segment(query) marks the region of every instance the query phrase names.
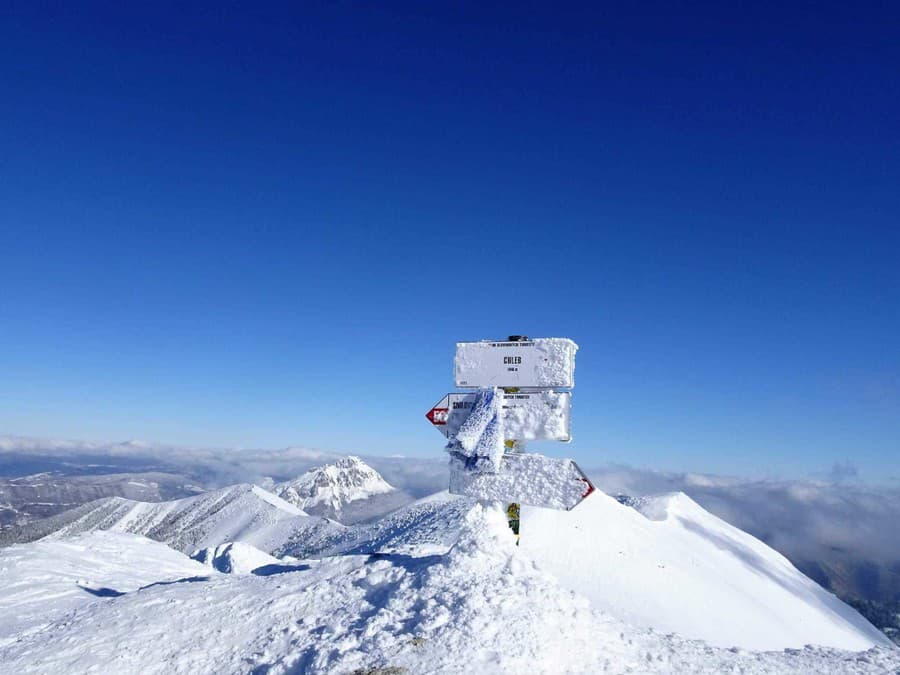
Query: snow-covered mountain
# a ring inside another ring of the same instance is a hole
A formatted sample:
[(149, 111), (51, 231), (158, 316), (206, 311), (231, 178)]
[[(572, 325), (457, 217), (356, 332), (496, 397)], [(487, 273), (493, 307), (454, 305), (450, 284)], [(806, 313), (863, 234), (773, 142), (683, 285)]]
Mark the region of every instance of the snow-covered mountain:
[(900, 652), (859, 614), (799, 572), (789, 561), (759, 540), (713, 516), (682, 493), (619, 501), (598, 491), (571, 512), (522, 508), (521, 543), (516, 547), (500, 506), (487, 506), (443, 492), (395, 508), (376, 521), (344, 525), (308, 511), (348, 519), (378, 512), (378, 501), (402, 495), (360, 459), (350, 457), (272, 487), (279, 495), (248, 483), (168, 502), (145, 503), (112, 496), (0, 534), (31, 542), (0, 550), (0, 612), (0, 662), (17, 672), (82, 672), (96, 667), (119, 672), (365, 672), (370, 668), (405, 668), (409, 672), (723, 672), (889, 672), (900, 668)]
[(570, 513), (522, 507), (521, 548), (539, 566), (556, 577), (562, 585), (590, 599), (593, 605), (629, 622), (704, 640), (714, 645), (759, 649), (800, 648), (809, 643), (856, 650), (889, 643), (885, 636), (859, 614), (797, 570), (785, 557), (750, 535), (713, 516), (681, 492), (640, 500), (631, 509), (599, 491)]
[[(83, 593), (80, 607), (56, 607), (59, 584), (77, 586), (63, 568), (91, 569), (78, 544), (56, 559), (64, 541), (39, 542), (0, 551), (0, 568), (9, 568), (7, 557), (14, 552), (19, 587), (29, 589), (27, 601), (43, 603), (49, 625), (39, 626), (0, 646), (0, 661), (9, 672), (26, 673), (104, 671), (122, 673), (264, 672), (271, 673), (626, 673), (888, 673), (900, 670), (900, 650), (878, 646), (857, 653), (820, 647), (761, 652), (722, 648), (631, 624), (560, 584), (569, 577), (550, 573), (522, 546), (516, 547), (501, 508), (477, 506), (457, 509), (462, 500), (435, 499), (463, 514), (456, 524), (456, 544), (442, 555), (430, 547), (401, 554), (335, 556), (263, 575), (220, 574), (186, 559), (159, 571), (157, 555), (130, 554), (138, 582), (107, 574), (102, 565), (92, 574), (92, 588), (103, 592)], [(582, 520), (579, 537), (602, 536), (601, 523)], [(13, 617), (26, 598), (13, 594), (3, 607), (3, 617)], [(148, 574), (172, 575), (183, 562), (188, 575), (146, 584)], [(736, 606), (732, 621), (740, 623), (745, 606)], [(52, 546), (55, 564), (43, 564)], [(606, 516), (620, 518), (621, 512), (603, 509)], [(594, 573), (610, 572), (601, 560)], [(411, 536), (421, 525), (411, 522), (407, 532)], [(441, 520), (422, 520), (432, 529)], [(530, 512), (532, 531), (540, 522)], [(196, 574), (196, 568), (209, 570), (206, 576)], [(576, 575), (586, 565), (574, 565)]]
[(377, 471), (356, 456), (349, 456), (309, 471), (293, 480), (277, 484), (271, 489), (273, 493), (310, 514), (328, 518), (348, 524), (376, 518), (409, 502), (410, 498), (390, 485)]
[(244, 484), (205, 493), (197, 496), (167, 502), (145, 503), (114, 497), (98, 500), (47, 519), (31, 523), (7, 534), (20, 542), (46, 537), (57, 539), (88, 532), (106, 530), (139, 534), (165, 543), (185, 553), (230, 542), (243, 542), (251, 544), (268, 553), (305, 555), (318, 547), (320, 543), (342, 534), (343, 526), (325, 519), (308, 515), (300, 509), (258, 486)]
[[(799, 648), (809, 643), (856, 650), (889, 643), (884, 635), (850, 607), (801, 573), (783, 556), (760, 541), (710, 514), (681, 492), (633, 501), (633, 509), (598, 491), (571, 512), (523, 507), (520, 550), (567, 588), (590, 599), (593, 605), (629, 622), (703, 640), (718, 646), (751, 649)], [(350, 529), (329, 553), (350, 553), (431, 555), (449, 552), (460, 533), (473, 502), (444, 492), (406, 506), (373, 524)]]

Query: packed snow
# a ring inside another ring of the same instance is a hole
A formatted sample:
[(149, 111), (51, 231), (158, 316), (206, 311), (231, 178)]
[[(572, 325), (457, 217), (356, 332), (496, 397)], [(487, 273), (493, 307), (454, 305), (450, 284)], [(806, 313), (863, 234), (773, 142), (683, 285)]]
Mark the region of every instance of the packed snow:
[(31, 634), (45, 629), (74, 609), (104, 597), (110, 597), (151, 585), (206, 574), (209, 570), (162, 543), (131, 534), (107, 532), (96, 532), (76, 536), (64, 541), (51, 540), (0, 548), (0, 645), (16, 642)]
[[(170, 584), (109, 583), (108, 592), (60, 616), (53, 623), (0, 646), (0, 661), (10, 673), (66, 672), (167, 673), (223, 672), (236, 673), (361, 673), (365, 672), (418, 673), (722, 673), (887, 673), (900, 669), (900, 651), (878, 647), (860, 653), (809, 647), (796, 650), (764, 652), (714, 648), (705, 643), (630, 625), (561, 585), (515, 543), (500, 506), (474, 505), (464, 510), (456, 544), (445, 554), (348, 555), (284, 567), (269, 574), (189, 576)], [(25, 571), (44, 554), (41, 542), (18, 547)], [(51, 590), (44, 596), (49, 608), (55, 601)], [(155, 571), (154, 560), (144, 566)], [(197, 565), (183, 556), (186, 565)]]
[(237, 574), (249, 574), (262, 567), (273, 565), (281, 565), (282, 561), (244, 542), (230, 542), (196, 551), (189, 556), (198, 562), (219, 572)]

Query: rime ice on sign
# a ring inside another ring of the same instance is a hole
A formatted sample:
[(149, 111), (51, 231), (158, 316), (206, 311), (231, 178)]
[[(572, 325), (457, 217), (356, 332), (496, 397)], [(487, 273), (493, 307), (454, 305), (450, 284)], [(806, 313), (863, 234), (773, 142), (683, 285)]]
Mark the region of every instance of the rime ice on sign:
[[(571, 440), (570, 422), (571, 396), (570, 392), (541, 391), (537, 392), (502, 393), (502, 415), (507, 438), (522, 441), (550, 440), (566, 442)], [(427, 418), (445, 437), (453, 438), (467, 417), (478, 395), (476, 392), (455, 392), (448, 394), (425, 414)]]
[[(454, 365), (456, 386), (479, 389), (476, 393), (450, 393), (425, 415), (450, 441), (445, 449), (450, 455), (450, 493), (464, 495), (482, 501), (507, 501), (517, 508), (519, 503), (556, 509), (571, 509), (591, 493), (595, 488), (572, 460), (551, 458), (524, 452), (524, 442), (534, 440), (570, 441), (570, 393), (559, 390), (574, 387), (574, 360), (578, 346), (568, 338), (542, 338), (531, 340), (514, 335), (507, 341), (458, 342)], [(517, 516), (512, 515), (509, 524), (518, 535)]]
[(540, 338), (534, 340), (514, 342), (459, 342), (457, 347), (454, 365), (456, 386), (466, 387), (574, 388), (575, 354), (578, 348), (575, 342), (567, 338)]
[(545, 508), (570, 510), (596, 489), (573, 460), (553, 458), (531, 453), (507, 453), (503, 455), (501, 470), (493, 473), (468, 471), (461, 463), (450, 462), (450, 482), (449, 491), (453, 494), (461, 494), (482, 501), (504, 500)]

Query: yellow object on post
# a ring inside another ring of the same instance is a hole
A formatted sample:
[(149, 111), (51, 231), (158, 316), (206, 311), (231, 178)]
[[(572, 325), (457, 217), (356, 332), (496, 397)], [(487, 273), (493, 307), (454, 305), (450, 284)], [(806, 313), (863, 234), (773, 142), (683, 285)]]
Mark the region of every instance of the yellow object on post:
[[(520, 517), (520, 503), (512, 502), (507, 507), (507, 513), (508, 523), (516, 538), (517, 547), (519, 543)], [(504, 440), (505, 447), (512, 452), (520, 451), (515, 440)], [(519, 390), (516, 388), (510, 388), (505, 390), (508, 393), (514, 393)]]
[(519, 538), (520, 512), (520, 505), (517, 503), (510, 503), (507, 508), (507, 516), (509, 525), (511, 529), (516, 537), (516, 543), (518, 546)]
[[(520, 534), (520, 503), (513, 502), (508, 505), (507, 512), (508, 523), (516, 538), (516, 544), (518, 547)], [(504, 443), (508, 451), (515, 452), (522, 452), (521, 446), (513, 439), (507, 439)], [(504, 392), (508, 394), (519, 392), (519, 387), (505, 387)], [(510, 341), (520, 341), (523, 336), (510, 336)]]

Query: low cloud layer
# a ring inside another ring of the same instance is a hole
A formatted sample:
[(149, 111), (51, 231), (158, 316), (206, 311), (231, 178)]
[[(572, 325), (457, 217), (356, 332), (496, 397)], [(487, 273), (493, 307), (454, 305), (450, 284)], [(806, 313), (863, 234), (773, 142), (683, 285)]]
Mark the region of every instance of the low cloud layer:
[[(793, 481), (743, 480), (739, 478), (643, 470), (622, 466), (607, 466), (588, 471), (599, 488), (611, 494), (643, 495), (675, 491), (685, 492), (705, 508), (732, 524), (754, 535), (799, 564), (815, 562), (830, 568), (829, 576), (846, 575), (844, 583), (864, 595), (900, 592), (900, 488), (891, 485), (873, 486), (854, 480), (855, 474), (845, 466), (837, 467), (828, 480)], [(855, 578), (866, 573), (872, 578)]]
[[(0, 477), (10, 478), (44, 472), (77, 475), (157, 471), (184, 475), (203, 487), (210, 489), (243, 482), (262, 483), (267, 477), (280, 481), (294, 478), (308, 470), (344, 456), (340, 453), (301, 447), (292, 447), (276, 450), (203, 448), (159, 445), (133, 441), (108, 443), (26, 438), (6, 436), (0, 438)], [(370, 456), (359, 454), (391, 483), (417, 498), (447, 488), (447, 469), (445, 460), (401, 457)]]

